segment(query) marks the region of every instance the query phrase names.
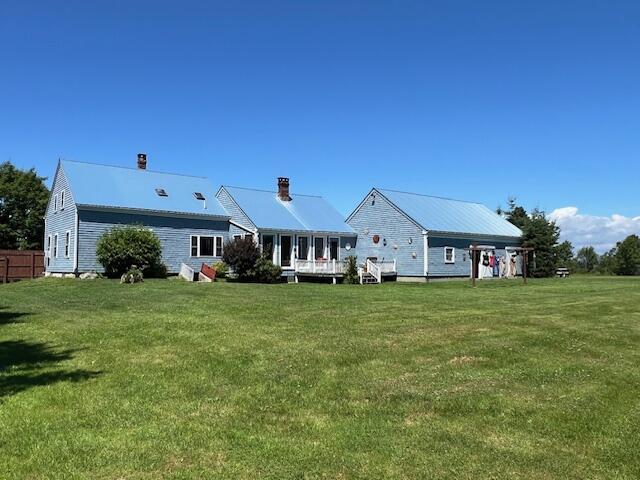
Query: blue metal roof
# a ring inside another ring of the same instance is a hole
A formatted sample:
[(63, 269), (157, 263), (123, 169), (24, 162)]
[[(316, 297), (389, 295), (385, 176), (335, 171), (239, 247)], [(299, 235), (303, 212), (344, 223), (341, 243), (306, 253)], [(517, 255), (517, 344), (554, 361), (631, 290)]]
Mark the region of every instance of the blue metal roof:
[(477, 234), (492, 236), (519, 237), (523, 234), (521, 230), (482, 204), (478, 203), (383, 189), (373, 189), (379, 192), (423, 228), (428, 231), (447, 233), (454, 233)]
[(322, 197), (296, 194), (290, 194), (292, 201), (281, 201), (278, 197), (276, 192), (228, 186), (222, 187), (230, 194), (238, 205), (259, 229), (341, 233), (354, 234), (353, 229), (345, 223), (343, 216), (336, 210)]
[[(76, 204), (83, 206), (92, 206), (144, 210), (175, 213), (230, 217), (215, 196), (216, 190), (207, 178), (157, 172), (149, 170), (104, 165), (62, 160), (61, 165), (71, 187), (71, 193)], [(207, 201), (196, 200), (194, 192), (201, 192)], [(155, 189), (165, 189), (167, 197), (159, 196)]]

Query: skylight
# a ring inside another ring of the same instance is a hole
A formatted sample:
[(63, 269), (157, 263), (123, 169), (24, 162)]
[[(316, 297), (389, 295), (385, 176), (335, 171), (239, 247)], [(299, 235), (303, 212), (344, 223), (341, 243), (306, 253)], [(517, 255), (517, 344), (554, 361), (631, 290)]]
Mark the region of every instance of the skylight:
[(205, 200), (205, 199), (204, 195), (200, 192), (194, 192), (194, 195), (196, 199), (201, 200)]
[(168, 195), (166, 191), (162, 188), (156, 188), (155, 190), (158, 196), (164, 197), (168, 197)]

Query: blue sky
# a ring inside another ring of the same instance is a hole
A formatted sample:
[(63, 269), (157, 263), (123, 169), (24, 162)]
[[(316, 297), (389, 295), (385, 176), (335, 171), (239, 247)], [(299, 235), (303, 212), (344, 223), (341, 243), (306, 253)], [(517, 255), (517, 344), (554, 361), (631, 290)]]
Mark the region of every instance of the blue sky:
[(147, 152), (151, 169), (210, 176), (215, 183), (272, 188), (278, 175), (290, 176), (294, 192), (323, 194), (347, 214), (372, 185), (477, 201), (494, 208), (513, 195), (526, 206), (557, 212), (559, 222), (569, 222), (575, 243), (594, 243), (602, 236), (591, 221), (598, 218), (600, 229), (610, 230), (616, 214), (624, 219), (623, 232), (640, 230), (638, 187), (640, 176), (640, 2), (574, 1), (551, 2), (394, 1), (124, 2), (1, 2), (0, 14), (0, 158), (51, 176), (58, 157), (101, 163), (133, 166), (137, 152)]

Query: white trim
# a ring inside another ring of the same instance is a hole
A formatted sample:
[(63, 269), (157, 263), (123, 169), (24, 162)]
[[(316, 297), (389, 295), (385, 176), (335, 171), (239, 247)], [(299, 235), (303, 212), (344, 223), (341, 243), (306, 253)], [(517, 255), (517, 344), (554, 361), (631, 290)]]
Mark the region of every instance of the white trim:
[(424, 275), (427, 276), (429, 271), (429, 262), (428, 264), (429, 257), (428, 252), (429, 248), (428, 243), (428, 234), (427, 230), (422, 232), (423, 238), (423, 246), (424, 268)]
[(70, 258), (71, 248), (71, 230), (66, 230), (65, 233), (65, 237), (64, 256), (66, 259)]
[(74, 246), (74, 261), (73, 266), (74, 272), (77, 271), (78, 265), (78, 249), (79, 227), (79, 220), (78, 211), (76, 207), (75, 212), (75, 223)]
[(54, 258), (58, 259), (59, 251), (58, 233), (55, 233), (54, 236)]
[[(447, 264), (455, 264), (455, 247), (445, 246), (443, 250), (444, 256), (444, 263)], [(447, 249), (451, 249), (451, 260), (447, 260)]]
[(55, 214), (58, 210), (58, 193), (54, 194), (53, 211)]
[(59, 210), (64, 210), (65, 206), (65, 199), (66, 195), (65, 193), (65, 189), (62, 189), (60, 192), (60, 206)]
[(229, 222), (231, 224), (245, 231), (250, 233), (254, 234), (258, 231), (256, 229), (252, 229), (243, 225), (242, 224), (230, 219)]
[[(295, 267), (295, 257), (296, 237), (294, 234), (290, 234), (286, 233), (286, 234), (279, 235), (279, 256), (278, 260), (279, 260), (278, 264), (285, 270), (294, 269)], [(286, 266), (282, 265), (282, 237), (288, 237), (291, 239), (290, 250), (290, 265)]]
[[(224, 237), (219, 235), (210, 235), (207, 234), (203, 235), (190, 235), (189, 250), (189, 258), (221, 258), (221, 256), (216, 255), (216, 250), (217, 239), (220, 238), (222, 239), (222, 244), (224, 244)], [(201, 255), (201, 238), (213, 238), (213, 255)], [(197, 255), (194, 256), (192, 251), (193, 245), (193, 238), (197, 238), (196, 245), (196, 251)]]
[(51, 258), (52, 256), (52, 236), (50, 233), (47, 237), (47, 254), (48, 258)]
[(312, 260), (318, 260), (318, 258), (316, 254), (316, 240), (318, 239), (322, 239), (323, 243), (323, 247), (322, 258), (327, 259), (328, 259), (327, 249), (328, 247), (327, 237), (323, 236), (313, 236), (313, 240), (312, 253), (313, 255)]

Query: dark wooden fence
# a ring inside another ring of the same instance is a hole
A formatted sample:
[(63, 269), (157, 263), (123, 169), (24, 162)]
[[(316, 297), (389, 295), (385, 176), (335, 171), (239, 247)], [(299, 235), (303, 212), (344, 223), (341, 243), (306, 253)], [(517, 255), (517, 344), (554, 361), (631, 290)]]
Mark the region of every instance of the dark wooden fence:
[(6, 283), (14, 280), (35, 278), (44, 274), (44, 252), (33, 250), (0, 250), (0, 282)]

